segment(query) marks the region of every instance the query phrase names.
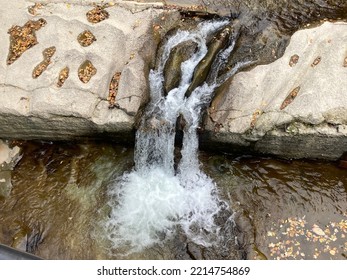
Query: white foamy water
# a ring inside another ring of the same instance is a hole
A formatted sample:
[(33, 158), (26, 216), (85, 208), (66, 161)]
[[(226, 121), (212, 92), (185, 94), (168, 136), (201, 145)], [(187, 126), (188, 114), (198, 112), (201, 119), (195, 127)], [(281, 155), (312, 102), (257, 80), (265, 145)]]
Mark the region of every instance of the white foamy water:
[[(135, 157), (135, 167), (132, 172), (124, 174), (110, 189), (112, 211), (111, 216), (106, 225), (109, 236), (115, 247), (127, 246), (134, 251), (139, 251), (164, 239), (170, 237), (178, 226), (185, 232), (189, 239), (199, 244), (209, 246), (217, 239), (219, 228), (214, 222), (215, 217), (225, 204), (218, 198), (217, 189), (212, 179), (201, 171), (198, 156), (198, 137), (196, 132), (200, 119), (202, 109), (209, 103), (214, 89), (225, 81), (217, 78), (218, 70), (223, 64), (233, 49), (234, 43), (220, 53), (213, 65), (215, 71), (209, 77), (209, 84), (205, 83), (193, 91), (188, 99), (184, 96), (193, 76), (194, 70), (197, 65), (207, 53), (207, 47), (206, 38), (227, 24), (227, 21), (211, 21), (200, 24), (196, 31), (179, 31), (169, 39), (164, 47), (163, 54), (157, 70), (152, 70), (149, 77), (151, 94), (151, 101), (148, 105), (140, 127), (136, 134)], [(185, 41), (194, 41), (198, 46), (197, 52), (181, 65), (182, 75), (180, 85), (164, 96), (163, 84), (164, 80), (163, 75), (164, 67), (172, 48)], [(175, 170), (174, 163), (174, 145), (176, 121), (179, 115), (183, 116), (186, 122), (181, 153), (181, 159)], [(225, 79), (235, 73), (240, 64), (223, 78)]]

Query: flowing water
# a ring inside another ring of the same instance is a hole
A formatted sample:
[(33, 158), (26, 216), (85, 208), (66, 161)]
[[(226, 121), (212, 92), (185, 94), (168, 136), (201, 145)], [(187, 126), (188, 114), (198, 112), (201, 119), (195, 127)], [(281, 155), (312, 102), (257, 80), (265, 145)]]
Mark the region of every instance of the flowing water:
[[(145, 259), (232, 259), (238, 258), (299, 259), (347, 259), (347, 178), (345, 169), (341, 169), (334, 163), (295, 161), (286, 161), (267, 158), (243, 157), (239, 158), (231, 155), (219, 155), (199, 152), (200, 167), (215, 183), (215, 188), (219, 195), (233, 212), (238, 231), (236, 233), (238, 246), (231, 232), (222, 228), (220, 234), (233, 239), (228, 243), (224, 244), (224, 248), (199, 246), (188, 240), (184, 234), (173, 235), (171, 240), (147, 248), (141, 252), (119, 256), (116, 258)], [(132, 147), (122, 147), (107, 143), (76, 144), (52, 143), (33, 143), (29, 142), (20, 144), (23, 156), (12, 172), (12, 189), (9, 196), (0, 198), (0, 242), (35, 254), (46, 259), (111, 259), (116, 257), (108, 249), (110, 245), (109, 241), (100, 230), (99, 221), (108, 219), (111, 209), (108, 205), (108, 191), (113, 182), (125, 172), (131, 173), (134, 166), (134, 152)], [(230, 216), (224, 217), (226, 211), (220, 211), (216, 223), (221, 224)], [(324, 235), (317, 235), (314, 224), (324, 231)]]
[[(248, 62), (241, 63), (223, 78), (217, 78), (218, 71), (233, 49), (234, 42), (231, 42), (230, 47), (220, 51), (213, 66), (214, 72), (204, 84), (196, 88), (187, 99), (185, 94), (192, 80), (195, 68), (207, 53), (207, 38), (228, 24), (228, 21), (209, 21), (199, 24), (195, 31), (179, 31), (167, 40), (158, 68), (149, 74), (151, 100), (143, 117), (141, 125), (137, 132), (135, 151), (135, 169), (118, 179), (109, 192), (112, 198), (110, 203), (112, 210), (110, 218), (106, 224), (110, 239), (117, 250), (125, 246), (127, 250), (139, 251), (147, 247), (163, 241), (172, 236), (178, 227), (186, 234), (188, 238), (199, 245), (208, 246), (220, 241), (220, 227), (215, 223), (215, 219), (219, 212), (228, 206), (218, 198), (215, 182), (200, 170), (198, 155), (198, 141), (197, 130), (201, 116), (201, 109), (208, 105), (211, 99), (214, 89)], [(186, 61), (182, 63), (181, 68), (182, 75), (179, 86), (173, 89), (165, 96), (163, 87), (164, 77), (164, 68), (172, 49), (182, 42), (193, 42), (197, 44), (197, 51)], [(185, 119), (185, 126), (180, 160), (175, 168), (175, 143), (176, 121), (180, 114)]]

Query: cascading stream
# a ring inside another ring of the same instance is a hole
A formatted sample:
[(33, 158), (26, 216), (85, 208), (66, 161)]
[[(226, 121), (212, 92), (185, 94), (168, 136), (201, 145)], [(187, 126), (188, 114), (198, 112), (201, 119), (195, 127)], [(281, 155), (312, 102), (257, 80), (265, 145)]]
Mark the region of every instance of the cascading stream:
[[(234, 41), (220, 51), (212, 64), (212, 70), (203, 84), (196, 87), (187, 98), (186, 93), (192, 82), (195, 69), (208, 53), (207, 38), (228, 24), (226, 20), (206, 22), (199, 24), (195, 31), (179, 31), (169, 39), (164, 47), (163, 53), (157, 69), (151, 71), (149, 76), (151, 100), (147, 107), (139, 129), (136, 136), (135, 157), (135, 169), (129, 173), (124, 174), (110, 190), (112, 211), (111, 216), (106, 225), (109, 236), (115, 248), (126, 246), (132, 251), (138, 251), (169, 238), (177, 226), (183, 230), (189, 239), (201, 245), (208, 246), (214, 243), (218, 238), (219, 227), (214, 222), (216, 216), (221, 209), (226, 207), (225, 203), (218, 198), (216, 186), (212, 180), (200, 170), (198, 155), (198, 137), (197, 132), (202, 110), (210, 102), (213, 91), (240, 68), (250, 63), (241, 63), (222, 77), (218, 77), (218, 73), (233, 49)], [(181, 77), (179, 86), (164, 95), (164, 68), (172, 49), (179, 44), (188, 40), (197, 44), (197, 51), (187, 60), (181, 64)], [(181, 158), (176, 170), (174, 166), (174, 158), (176, 122), (179, 115), (183, 116), (185, 123)]]

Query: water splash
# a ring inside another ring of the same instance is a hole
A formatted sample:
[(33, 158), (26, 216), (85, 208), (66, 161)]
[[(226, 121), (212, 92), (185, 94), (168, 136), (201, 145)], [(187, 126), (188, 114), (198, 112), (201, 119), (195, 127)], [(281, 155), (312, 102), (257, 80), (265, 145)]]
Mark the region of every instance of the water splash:
[[(207, 37), (227, 25), (229, 21), (222, 20), (205, 22), (199, 25), (195, 31), (179, 31), (167, 41), (157, 70), (152, 70), (149, 75), (151, 99), (136, 135), (135, 158), (135, 168), (132, 172), (124, 174), (110, 189), (112, 212), (106, 226), (109, 236), (115, 247), (127, 246), (132, 251), (139, 251), (171, 236), (177, 226), (183, 230), (189, 239), (201, 245), (208, 246), (214, 243), (218, 237), (219, 228), (215, 223), (215, 218), (221, 209), (227, 207), (225, 203), (218, 198), (216, 185), (209, 177), (200, 170), (200, 164), (198, 158), (198, 139), (197, 130), (199, 123), (202, 109), (209, 104), (213, 91), (223, 82), (237, 71), (239, 67), (243, 66), (248, 63), (239, 64), (223, 78), (218, 78), (218, 72), (233, 49), (234, 43), (219, 53), (213, 64), (213, 69), (205, 83), (195, 89), (187, 99), (185, 95), (193, 76), (195, 68), (207, 53)], [(197, 43), (197, 51), (186, 61), (182, 63), (181, 68), (182, 75), (179, 86), (164, 96), (164, 77), (163, 73), (165, 65), (172, 49), (179, 44), (188, 41)], [(181, 114), (186, 122), (181, 153), (181, 158), (176, 170), (174, 166), (174, 148), (176, 121)]]

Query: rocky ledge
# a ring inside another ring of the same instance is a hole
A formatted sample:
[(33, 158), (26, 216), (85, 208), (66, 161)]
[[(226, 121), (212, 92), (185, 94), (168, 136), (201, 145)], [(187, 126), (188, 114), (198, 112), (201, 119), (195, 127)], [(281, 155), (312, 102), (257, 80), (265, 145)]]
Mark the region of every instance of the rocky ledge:
[(259, 153), (271, 154), (291, 158), (306, 158), (337, 159), (347, 150), (347, 35), (347, 24), (340, 22), (331, 23), (327, 22), (318, 27), (299, 31), (292, 36), (289, 44), (283, 56), (271, 64), (258, 66), (250, 71), (238, 73), (215, 97), (208, 111), (205, 128), (204, 141), (220, 143), (223, 148), (247, 150)]
[[(20, 0), (3, 3), (0, 8), (0, 35), (3, 39), (0, 50), (0, 138), (15, 139), (66, 140), (105, 137), (122, 141), (133, 140), (134, 127), (148, 98), (148, 71), (154, 66), (157, 47), (161, 37), (181, 20), (178, 12), (173, 6), (165, 10), (163, 2), (141, 3), (129, 1), (34, 1)], [(347, 46), (347, 24), (342, 22), (326, 23), (321, 26), (296, 32), (292, 37), (284, 55), (272, 63), (258, 66), (247, 72), (240, 72), (218, 91), (205, 117), (201, 134), (202, 144), (213, 149), (217, 146), (225, 150), (238, 150), (276, 155), (284, 157), (338, 159), (347, 149)]]
[(0, 35), (3, 40), (0, 46), (0, 138), (65, 140), (95, 137), (105, 135), (125, 141), (132, 137), (133, 125), (140, 107), (148, 97), (148, 87), (147, 78), (150, 67), (153, 67), (158, 40), (165, 27), (169, 28), (178, 13), (162, 10), (159, 3), (143, 5), (124, 1), (102, 3), (104, 1), (36, 1), (34, 2), (22, 0), (5, 2), (0, 8)]

